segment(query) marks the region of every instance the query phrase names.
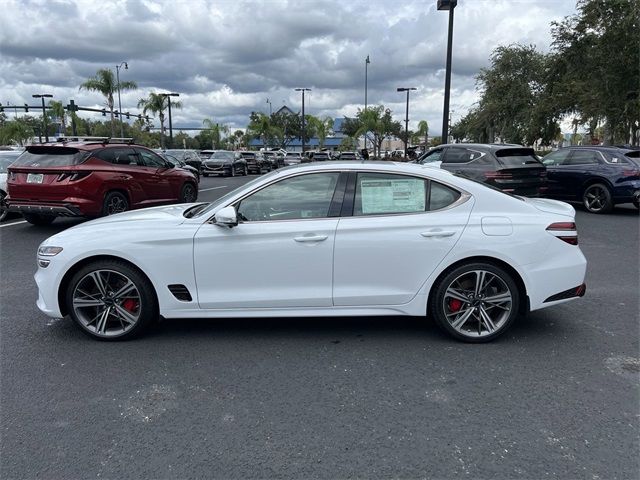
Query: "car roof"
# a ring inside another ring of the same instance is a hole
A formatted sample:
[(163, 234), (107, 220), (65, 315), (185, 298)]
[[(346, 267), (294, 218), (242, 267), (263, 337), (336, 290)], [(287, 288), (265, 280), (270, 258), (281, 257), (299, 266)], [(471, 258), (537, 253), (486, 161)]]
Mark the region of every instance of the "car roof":
[(574, 146), (569, 146), (563, 147), (559, 150), (570, 149), (576, 149), (589, 150), (602, 151), (627, 152), (637, 150), (634, 148), (620, 146), (606, 145), (576, 145)]
[(455, 143), (451, 144), (441, 144), (434, 148), (447, 147), (465, 147), (482, 148), (490, 150), (497, 150), (505, 148), (532, 148), (530, 147), (526, 147), (522, 145), (518, 144), (504, 143), (493, 143), (489, 144), (481, 143)]

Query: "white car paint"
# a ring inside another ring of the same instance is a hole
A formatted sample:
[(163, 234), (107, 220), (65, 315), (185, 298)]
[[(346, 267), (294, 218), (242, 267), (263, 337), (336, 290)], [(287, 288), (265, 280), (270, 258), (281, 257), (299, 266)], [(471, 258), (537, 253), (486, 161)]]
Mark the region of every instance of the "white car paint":
[[(284, 317), (363, 315), (425, 315), (429, 292), (438, 276), (455, 262), (479, 256), (494, 258), (510, 265), (522, 279), (533, 310), (569, 301), (544, 302), (550, 296), (583, 284), (587, 263), (579, 248), (557, 238), (545, 228), (554, 222), (573, 222), (575, 212), (570, 205), (552, 200), (525, 200), (507, 195), (445, 171), (414, 164), (331, 162), (288, 167), (255, 179), (214, 203), (200, 216), (185, 218), (182, 213), (192, 205), (177, 205), (138, 210), (86, 222), (50, 237), (41, 245), (63, 247), (62, 253), (46, 259), (51, 261), (47, 268), (38, 268), (35, 278), (39, 288), (38, 308), (50, 317), (62, 317), (62, 308), (57, 299), (64, 275), (78, 262), (96, 256), (114, 256), (133, 263), (147, 275), (156, 291), (161, 315), (167, 318), (218, 317)], [(290, 176), (321, 171), (367, 171), (395, 173), (432, 179), (465, 192), (464, 200), (447, 209), (421, 213), (240, 223), (231, 229), (209, 222), (215, 213), (256, 189)], [(178, 301), (168, 290), (168, 284), (184, 284), (194, 296), (193, 302)], [(311, 236), (312, 241), (298, 241)]]

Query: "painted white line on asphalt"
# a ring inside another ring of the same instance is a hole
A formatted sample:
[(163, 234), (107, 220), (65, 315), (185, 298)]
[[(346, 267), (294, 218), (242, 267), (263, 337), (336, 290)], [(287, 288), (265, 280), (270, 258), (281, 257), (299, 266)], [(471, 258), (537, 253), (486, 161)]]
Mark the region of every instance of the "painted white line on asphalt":
[(16, 225), (21, 224), (27, 223), (26, 220), (21, 220), (23, 221), (19, 221), (11, 223), (0, 225), (0, 228), (8, 227)]
[(201, 192), (213, 190), (218, 189), (225, 188), (228, 186), (216, 186), (218, 187), (213, 187), (204, 189), (200, 189), (199, 192)]

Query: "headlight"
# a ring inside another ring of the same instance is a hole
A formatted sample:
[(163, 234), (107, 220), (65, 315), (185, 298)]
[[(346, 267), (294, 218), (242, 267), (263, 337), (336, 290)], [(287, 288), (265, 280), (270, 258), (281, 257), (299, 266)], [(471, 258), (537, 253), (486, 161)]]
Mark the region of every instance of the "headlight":
[(54, 256), (60, 253), (63, 249), (62, 247), (50, 246), (41, 246), (38, 250), (38, 256), (45, 256), (47, 257)]

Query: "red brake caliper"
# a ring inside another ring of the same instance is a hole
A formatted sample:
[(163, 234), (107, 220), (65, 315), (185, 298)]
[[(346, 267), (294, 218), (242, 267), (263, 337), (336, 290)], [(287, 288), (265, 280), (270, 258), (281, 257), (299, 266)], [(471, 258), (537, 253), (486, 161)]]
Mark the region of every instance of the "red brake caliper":
[(463, 302), (457, 299), (453, 298), (449, 300), (448, 305), (451, 312), (455, 312), (459, 311), (462, 307), (463, 306)]
[(124, 308), (130, 312), (132, 312), (132, 313), (136, 311), (138, 307), (138, 302), (135, 300), (130, 298), (125, 300), (122, 304), (123, 308)]

